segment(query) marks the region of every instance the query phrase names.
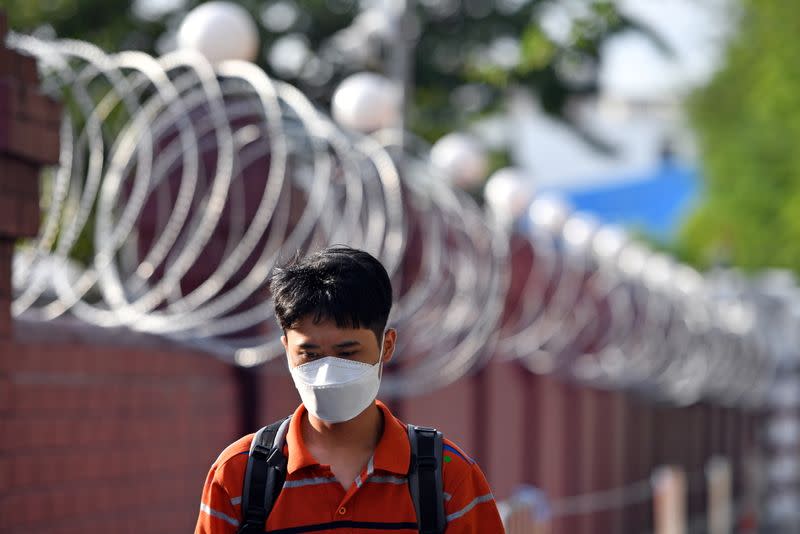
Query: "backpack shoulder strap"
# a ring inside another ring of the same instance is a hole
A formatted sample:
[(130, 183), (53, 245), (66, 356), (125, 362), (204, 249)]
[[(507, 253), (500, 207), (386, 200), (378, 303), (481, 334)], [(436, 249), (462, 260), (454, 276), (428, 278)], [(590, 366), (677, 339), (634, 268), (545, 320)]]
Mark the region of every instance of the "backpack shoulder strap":
[(286, 474), (287, 457), (282, 452), (291, 416), (260, 429), (255, 435), (251, 444), (244, 480), (242, 499), (242, 522), (237, 534), (259, 534), (264, 532), (267, 518), (282, 489)]
[(447, 523), (444, 511), (444, 499), (442, 459), (443, 455), (443, 437), (442, 433), (432, 428), (421, 427), (407, 424), (409, 440), (411, 447), (411, 459), (408, 477), (408, 485), (417, 515), (419, 534), (443, 534)]

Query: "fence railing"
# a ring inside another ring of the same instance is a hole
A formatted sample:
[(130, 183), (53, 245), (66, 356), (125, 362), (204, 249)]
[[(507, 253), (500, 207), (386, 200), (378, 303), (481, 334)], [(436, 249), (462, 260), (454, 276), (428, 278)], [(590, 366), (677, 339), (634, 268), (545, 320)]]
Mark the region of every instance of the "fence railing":
[[(657, 534), (687, 534), (692, 533), (723, 534), (756, 532), (759, 488), (754, 480), (744, 487), (741, 494), (735, 500), (731, 467), (727, 458), (715, 457), (710, 459), (704, 472), (686, 473), (681, 467), (667, 466), (657, 468), (651, 477), (617, 488), (550, 500), (542, 489), (530, 486), (520, 487), (513, 496), (498, 504), (507, 534), (549, 534), (553, 522), (563, 518), (610, 512), (621, 514), (630, 506), (648, 504), (652, 515), (652, 533)], [(705, 491), (706, 509), (702, 516), (688, 517), (688, 500), (690, 495)]]

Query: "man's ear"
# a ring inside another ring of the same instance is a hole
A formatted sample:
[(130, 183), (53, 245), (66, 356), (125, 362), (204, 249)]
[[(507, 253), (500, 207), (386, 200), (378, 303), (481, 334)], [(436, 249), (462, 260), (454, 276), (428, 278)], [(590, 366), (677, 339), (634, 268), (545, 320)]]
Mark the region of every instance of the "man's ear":
[(383, 342), (383, 360), (384, 364), (389, 362), (393, 355), (395, 349), (397, 337), (397, 332), (394, 328), (390, 328), (385, 331)]

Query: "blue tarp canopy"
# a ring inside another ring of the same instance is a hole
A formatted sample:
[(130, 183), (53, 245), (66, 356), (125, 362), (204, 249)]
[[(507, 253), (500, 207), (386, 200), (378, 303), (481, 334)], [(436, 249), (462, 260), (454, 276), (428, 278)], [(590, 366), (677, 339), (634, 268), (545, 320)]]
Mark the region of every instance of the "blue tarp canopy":
[(687, 165), (666, 159), (652, 174), (625, 180), (608, 180), (598, 181), (596, 186), (586, 187), (576, 190), (548, 189), (566, 198), (576, 210), (594, 215), (603, 223), (616, 224), (630, 229), (643, 231), (649, 235), (660, 238), (670, 238), (678, 229), (682, 221), (691, 209), (699, 194), (700, 184), (697, 171)]

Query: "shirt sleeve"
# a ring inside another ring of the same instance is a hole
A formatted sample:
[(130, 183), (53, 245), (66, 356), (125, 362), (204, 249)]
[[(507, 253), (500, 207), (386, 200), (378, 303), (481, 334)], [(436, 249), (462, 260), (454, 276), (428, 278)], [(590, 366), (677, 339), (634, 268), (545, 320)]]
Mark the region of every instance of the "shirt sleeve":
[(235, 534), (240, 524), (240, 516), (239, 507), (233, 503), (229, 494), (223, 485), (217, 467), (213, 466), (208, 475), (203, 489), (199, 514), (194, 534)]
[(503, 534), (504, 530), (497, 506), (486, 479), (477, 464), (472, 464), (468, 472), (452, 495), (445, 495), (445, 511), (447, 518), (446, 534)]

